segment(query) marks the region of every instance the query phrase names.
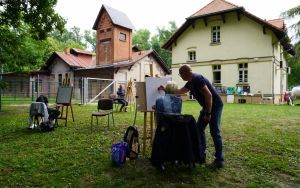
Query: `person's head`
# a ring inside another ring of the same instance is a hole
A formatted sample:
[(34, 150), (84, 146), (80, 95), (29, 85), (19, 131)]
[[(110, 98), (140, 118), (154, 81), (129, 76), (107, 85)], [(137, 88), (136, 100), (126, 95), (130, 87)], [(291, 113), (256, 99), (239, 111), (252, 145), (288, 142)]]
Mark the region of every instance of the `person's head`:
[(166, 86), (165, 87), (165, 93), (168, 94), (175, 94), (178, 88), (178, 87), (174, 81), (168, 81)]
[(119, 86), (120, 91), (121, 90), (123, 89), (123, 85), (121, 83)]
[(185, 81), (190, 81), (192, 78), (192, 70), (190, 66), (191, 65), (186, 64), (182, 65), (179, 69), (179, 74), (181, 78)]

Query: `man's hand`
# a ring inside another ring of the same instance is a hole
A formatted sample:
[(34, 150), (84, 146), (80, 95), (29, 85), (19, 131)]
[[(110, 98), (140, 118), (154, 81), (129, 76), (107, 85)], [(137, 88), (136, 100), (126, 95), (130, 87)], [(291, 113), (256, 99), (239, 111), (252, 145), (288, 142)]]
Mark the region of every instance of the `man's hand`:
[(203, 120), (205, 124), (208, 124), (210, 121), (211, 117), (210, 113), (209, 116), (207, 113), (205, 116), (204, 114)]
[(162, 85), (161, 85), (158, 87), (158, 91), (162, 90), (165, 91), (165, 87)]

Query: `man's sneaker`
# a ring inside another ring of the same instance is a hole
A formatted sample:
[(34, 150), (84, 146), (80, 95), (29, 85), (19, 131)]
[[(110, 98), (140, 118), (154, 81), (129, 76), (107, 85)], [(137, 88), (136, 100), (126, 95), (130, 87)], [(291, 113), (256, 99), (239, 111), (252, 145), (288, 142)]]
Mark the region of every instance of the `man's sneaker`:
[(215, 159), (210, 165), (210, 167), (215, 169), (219, 169), (224, 167), (224, 161), (223, 160), (219, 160)]

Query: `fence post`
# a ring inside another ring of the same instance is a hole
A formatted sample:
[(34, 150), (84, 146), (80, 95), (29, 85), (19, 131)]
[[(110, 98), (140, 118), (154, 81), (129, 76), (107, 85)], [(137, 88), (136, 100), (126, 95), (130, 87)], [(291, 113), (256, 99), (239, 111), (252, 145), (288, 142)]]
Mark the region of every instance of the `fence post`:
[(31, 81), (32, 87), (32, 103), (34, 100), (34, 91), (35, 93), (34, 88), (35, 83), (34, 82), (36, 81)]
[(80, 93), (81, 101), (81, 105), (84, 105), (84, 79), (82, 76), (80, 82), (81, 83), (80, 86)]
[(14, 86), (14, 98), (15, 102), (16, 100), (17, 96), (16, 98), (17, 93), (16, 89), (17, 85), (17, 80), (16, 80), (13, 82)]

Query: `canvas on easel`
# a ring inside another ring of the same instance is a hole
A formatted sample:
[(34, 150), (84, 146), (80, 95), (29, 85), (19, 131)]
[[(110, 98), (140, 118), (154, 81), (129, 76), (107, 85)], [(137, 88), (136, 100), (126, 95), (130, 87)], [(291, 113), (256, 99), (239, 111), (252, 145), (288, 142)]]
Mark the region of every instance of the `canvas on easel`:
[[(65, 126), (67, 126), (68, 118), (68, 109), (70, 105), (72, 117), (74, 123), (74, 118), (72, 106), (71, 101), (72, 96), (73, 92), (73, 87), (68, 86), (66, 87), (62, 86), (58, 88), (58, 90), (56, 100), (56, 104), (57, 108), (60, 112), (61, 116), (57, 118), (65, 120)], [(66, 112), (64, 117), (64, 115), (64, 107), (66, 107)]]
[(161, 85), (166, 85), (169, 80), (170, 82), (171, 78), (166, 77), (164, 78), (160, 78), (148, 77), (145, 79), (146, 97), (146, 109), (149, 111), (153, 110), (152, 108), (156, 101), (157, 97), (161, 95), (158, 90), (158, 87)]

